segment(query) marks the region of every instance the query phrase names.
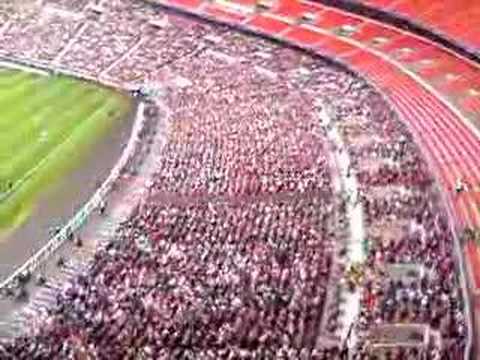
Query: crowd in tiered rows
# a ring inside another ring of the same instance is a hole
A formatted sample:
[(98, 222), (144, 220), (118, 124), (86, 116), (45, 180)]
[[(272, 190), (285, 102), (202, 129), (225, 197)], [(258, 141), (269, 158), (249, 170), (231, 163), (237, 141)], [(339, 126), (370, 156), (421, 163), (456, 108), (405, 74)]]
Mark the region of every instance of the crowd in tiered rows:
[(0, 39), (0, 44), (2, 53), (17, 57), (29, 59), (33, 59), (40, 62), (51, 62), (73, 36), (80, 24), (79, 20), (72, 18), (66, 18), (53, 13), (44, 12), (41, 22), (37, 17), (28, 17), (24, 19), (10, 22), (6, 24)]
[[(169, 110), (167, 142), (156, 162), (157, 172), (146, 197), (105, 248), (98, 251), (90, 269), (65, 288), (53, 305), (29, 332), (0, 348), (4, 355), (17, 359), (90, 357), (104, 359), (333, 359), (341, 357), (342, 345), (338, 338), (342, 308), (337, 287), (346, 240), (345, 199), (334, 193), (333, 182), (337, 168), (329, 154), (332, 148), (318, 115), (320, 99), (333, 110), (334, 126), (339, 128), (353, 163), (349, 171), (358, 179), (360, 192), (348, 195), (363, 207), (365, 215), (367, 263), (362, 288), (361, 314), (353, 329), (359, 336), (358, 348), (352, 350), (358, 358), (375, 358), (367, 349), (369, 328), (380, 324), (425, 323), (442, 334), (443, 344), (425, 352), (426, 358), (461, 358), (466, 332), (452, 232), (427, 167), (411, 137), (379, 95), (359, 79), (320, 60), (270, 42), (236, 33), (232, 30), (164, 14), (154, 8), (123, 0), (105, 2), (105, 11), (98, 21), (89, 21), (60, 61), (63, 66), (98, 74), (108, 69), (107, 76), (125, 82), (161, 82), (164, 91), (161, 100)], [(424, 270), (418, 280), (408, 283), (391, 279), (390, 264), (414, 264)], [(386, 357), (396, 359), (415, 358), (415, 354), (399, 348)], [(9, 51), (15, 53), (15, 41)], [(60, 46), (46, 42), (43, 46)]]
[[(435, 187), (426, 163), (420, 155), (409, 134), (384, 105), (380, 95), (374, 94), (370, 88), (361, 87), (356, 91), (351, 91), (351, 86), (348, 92), (333, 94), (331, 101), (340, 103), (337, 107), (339, 116), (338, 121), (348, 142), (348, 151), (354, 159), (353, 171), (360, 183), (361, 191), (358, 195), (364, 210), (369, 233), (369, 255), (366, 267), (376, 275), (367, 277), (364, 292), (364, 306), (358, 328), (368, 329), (379, 324), (398, 323), (428, 323), (433, 331), (439, 331), (443, 340), (442, 348), (434, 350), (428, 354), (443, 359), (462, 359), (467, 333), (467, 327), (463, 309), (463, 296), (459, 282), (458, 269), (453, 237), (445, 210), (441, 205), (440, 195)], [(390, 264), (415, 264), (424, 271), (414, 280), (393, 279), (389, 271)], [(417, 358), (421, 356), (417, 350), (400, 350), (388, 352), (387, 358)], [(358, 103), (368, 105), (358, 107)]]

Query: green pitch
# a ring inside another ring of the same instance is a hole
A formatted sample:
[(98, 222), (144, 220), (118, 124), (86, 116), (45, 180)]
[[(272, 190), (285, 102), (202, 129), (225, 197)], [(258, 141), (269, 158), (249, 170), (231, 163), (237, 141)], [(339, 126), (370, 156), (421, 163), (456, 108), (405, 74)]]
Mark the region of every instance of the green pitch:
[(128, 97), (110, 89), (63, 76), (47, 76), (21, 71), (0, 69), (0, 229), (10, 229), (22, 223), (30, 214), (43, 190), (61, 180), (70, 170), (79, 165), (92, 145), (118, 121), (125, 118), (132, 106)]

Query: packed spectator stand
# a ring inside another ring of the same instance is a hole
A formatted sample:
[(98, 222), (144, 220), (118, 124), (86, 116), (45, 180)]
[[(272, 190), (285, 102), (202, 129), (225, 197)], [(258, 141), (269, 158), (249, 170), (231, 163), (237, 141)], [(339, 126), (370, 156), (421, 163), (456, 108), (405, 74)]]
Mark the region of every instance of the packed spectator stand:
[[(26, 359), (89, 357), (103, 359), (149, 358), (154, 359), (334, 359), (346, 356), (345, 342), (339, 335), (344, 312), (341, 288), (345, 270), (347, 237), (345, 202), (354, 201), (364, 208), (367, 258), (359, 286), (362, 294), (361, 315), (351, 325), (357, 341), (347, 355), (360, 359), (376, 358), (368, 346), (370, 329), (381, 324), (425, 324), (440, 334), (441, 342), (407, 350), (401, 347), (386, 350), (381, 356), (390, 359), (462, 359), (467, 334), (462, 294), (449, 219), (426, 163), (408, 131), (378, 93), (362, 79), (323, 60), (273, 42), (165, 12), (140, 2), (124, 0), (85, 2), (45, 1), (40, 15), (8, 18), (1, 30), (0, 45), (3, 53), (82, 72), (127, 85), (151, 81), (164, 85), (161, 100), (170, 111), (168, 119), (168, 140), (157, 161), (157, 175), (130, 219), (123, 224), (106, 247), (99, 249), (87, 270), (63, 288), (54, 304), (42, 310), (24, 335), (5, 341), (0, 348), (1, 358)], [(332, 188), (339, 175), (329, 154), (334, 148), (317, 116), (319, 98), (333, 109), (333, 125), (340, 130), (352, 162), (351, 176), (358, 178), (360, 192), (339, 197)], [(388, 268), (398, 263), (428, 269), (411, 282), (394, 279)]]

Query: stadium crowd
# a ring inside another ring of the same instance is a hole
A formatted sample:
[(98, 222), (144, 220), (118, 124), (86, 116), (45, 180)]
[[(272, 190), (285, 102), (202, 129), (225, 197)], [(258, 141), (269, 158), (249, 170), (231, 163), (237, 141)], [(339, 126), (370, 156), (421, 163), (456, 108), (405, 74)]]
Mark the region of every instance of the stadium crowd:
[[(361, 315), (353, 326), (359, 341), (352, 351), (356, 359), (374, 359), (367, 346), (370, 328), (379, 324), (424, 323), (441, 332), (442, 344), (425, 349), (393, 349), (385, 359), (427, 358), (460, 359), (465, 345), (466, 328), (453, 243), (453, 236), (427, 166), (407, 130), (373, 89), (359, 78), (324, 61), (268, 41), (243, 35), (225, 28), (188, 20), (127, 0), (105, 2), (100, 21), (86, 20), (72, 33), (55, 24), (58, 19), (38, 25), (38, 18), (18, 19), (0, 38), (0, 46), (9, 41), (9, 53), (43, 61), (55, 58), (55, 64), (128, 83), (159, 82), (167, 85), (161, 100), (169, 110), (167, 142), (157, 161), (158, 170), (147, 195), (130, 219), (123, 224), (106, 247), (98, 250), (90, 268), (59, 292), (56, 303), (45, 309), (25, 335), (1, 344), (0, 356), (15, 359), (77, 358), (81, 356), (104, 359), (333, 359), (345, 357), (344, 345), (340, 339), (342, 304), (338, 280), (343, 276), (348, 217), (345, 210), (347, 201), (356, 201), (365, 211), (367, 262), (363, 266)], [(360, 192), (341, 197), (333, 191), (333, 181), (339, 178), (329, 153), (335, 145), (330, 143), (318, 116), (318, 98), (334, 109), (334, 125), (340, 129), (353, 165), (348, 172), (358, 177)], [(394, 279), (388, 269), (391, 264), (412, 264), (426, 270), (412, 282)], [(59, 41), (44, 42), (38, 37), (26, 36), (38, 27), (57, 34)], [(10, 40), (18, 36), (35, 43), (24, 52), (22, 43)], [(69, 2), (56, 0), (57, 6), (69, 7)]]
[[(440, 196), (428, 171), (428, 167), (402, 123), (395, 120), (395, 116), (383, 104), (382, 96), (364, 88), (356, 92), (350, 87), (341, 100), (340, 93), (330, 99), (333, 103), (340, 102), (336, 107), (341, 118), (344, 136), (349, 142), (349, 152), (355, 163), (354, 170), (361, 187), (359, 200), (362, 204), (368, 226), (369, 256), (364, 267), (373, 275), (367, 275), (364, 284), (364, 305), (358, 324), (359, 328), (370, 329), (374, 326), (387, 323), (427, 323), (434, 330), (439, 331), (443, 340), (442, 349), (433, 349), (429, 356), (445, 359), (462, 359), (467, 333), (467, 326), (463, 311), (463, 302), (455, 255), (453, 234), (450, 230), (446, 210), (442, 208)], [(413, 279), (394, 277), (389, 267), (393, 264), (415, 264), (424, 270)], [(390, 352), (390, 358), (422, 358), (417, 349)], [(358, 103), (366, 105), (358, 108)]]

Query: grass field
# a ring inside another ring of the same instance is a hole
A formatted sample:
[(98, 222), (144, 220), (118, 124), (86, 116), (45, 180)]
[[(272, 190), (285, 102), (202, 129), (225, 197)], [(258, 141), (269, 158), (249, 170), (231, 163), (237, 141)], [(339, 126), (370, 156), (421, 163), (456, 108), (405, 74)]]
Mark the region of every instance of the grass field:
[(94, 143), (100, 139), (116, 122), (126, 117), (131, 108), (131, 102), (128, 97), (110, 89), (63, 76), (43, 76), (35, 73), (13, 70), (0, 69), (0, 230), (8, 230), (14, 228), (27, 219), (43, 191), (62, 179), (67, 173), (80, 164)]

